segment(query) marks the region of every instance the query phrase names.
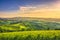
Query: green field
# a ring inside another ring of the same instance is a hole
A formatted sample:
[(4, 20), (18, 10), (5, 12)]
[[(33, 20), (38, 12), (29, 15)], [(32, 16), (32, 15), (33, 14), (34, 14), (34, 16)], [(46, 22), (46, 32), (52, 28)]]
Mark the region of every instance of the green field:
[(60, 22), (49, 21), (41, 20), (0, 20), (0, 40), (60, 40)]
[(29, 31), (42, 30), (60, 30), (60, 22), (56, 22), (48, 21), (36, 20), (0, 20), (0, 32), (14, 32), (19, 31), (17, 32), (22, 31)]
[(55, 30), (48, 30), (50, 31), (44, 30), (40, 30), (42, 31), (26, 31), (18, 32), (14, 32), (4, 33), (0, 33), (0, 40), (60, 40), (60, 31), (58, 30), (53, 31)]

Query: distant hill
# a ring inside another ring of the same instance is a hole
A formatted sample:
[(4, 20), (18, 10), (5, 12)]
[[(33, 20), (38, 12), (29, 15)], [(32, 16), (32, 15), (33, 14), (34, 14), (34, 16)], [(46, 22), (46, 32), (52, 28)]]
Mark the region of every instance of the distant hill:
[(0, 18), (0, 20), (40, 20), (51, 21), (55, 21), (59, 22), (60, 20), (60, 18), (42, 18), (30, 17), (14, 17), (12, 18)]

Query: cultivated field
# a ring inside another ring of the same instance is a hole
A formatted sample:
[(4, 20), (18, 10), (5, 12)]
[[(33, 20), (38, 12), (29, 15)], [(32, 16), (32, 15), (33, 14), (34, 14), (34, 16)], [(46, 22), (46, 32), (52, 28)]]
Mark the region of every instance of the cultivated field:
[[(47, 20), (49, 21), (45, 20), (31, 20), (33, 19), (27, 20), (28, 19), (24, 20), (24, 18), (22, 19), (19, 18), (16, 20), (15, 21), (16, 18), (13, 19), (0, 19), (0, 40), (60, 40), (60, 20), (59, 22), (55, 21), (51, 21)], [(19, 19), (20, 19), (21, 20), (17, 20)]]
[(48, 30), (50, 31), (44, 30), (40, 30), (42, 31), (27, 31), (15, 32), (2, 33), (0, 33), (0, 40), (60, 40), (60, 31), (58, 30)]

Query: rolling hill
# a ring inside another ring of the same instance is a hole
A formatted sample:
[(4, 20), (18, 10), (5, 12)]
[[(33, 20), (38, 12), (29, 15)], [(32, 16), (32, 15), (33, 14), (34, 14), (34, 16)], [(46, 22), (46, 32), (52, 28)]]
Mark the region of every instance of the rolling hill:
[(49, 19), (43, 18), (33, 18), (25, 17), (27, 18), (21, 17), (16, 17), (14, 18), (0, 18), (0, 32), (8, 32), (21, 31), (25, 31), (38, 30), (60, 30), (60, 22), (57, 21), (60, 20), (60, 19), (56, 19), (48, 18)]

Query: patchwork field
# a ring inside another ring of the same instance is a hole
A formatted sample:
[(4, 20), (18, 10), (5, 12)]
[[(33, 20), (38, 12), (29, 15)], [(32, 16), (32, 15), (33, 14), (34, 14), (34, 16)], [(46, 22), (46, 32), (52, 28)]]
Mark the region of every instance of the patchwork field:
[(54, 21), (40, 20), (26, 20), (22, 19), (20, 20), (16, 20), (10, 19), (12, 20), (4, 19), (0, 19), (0, 40), (60, 40), (60, 22)]

